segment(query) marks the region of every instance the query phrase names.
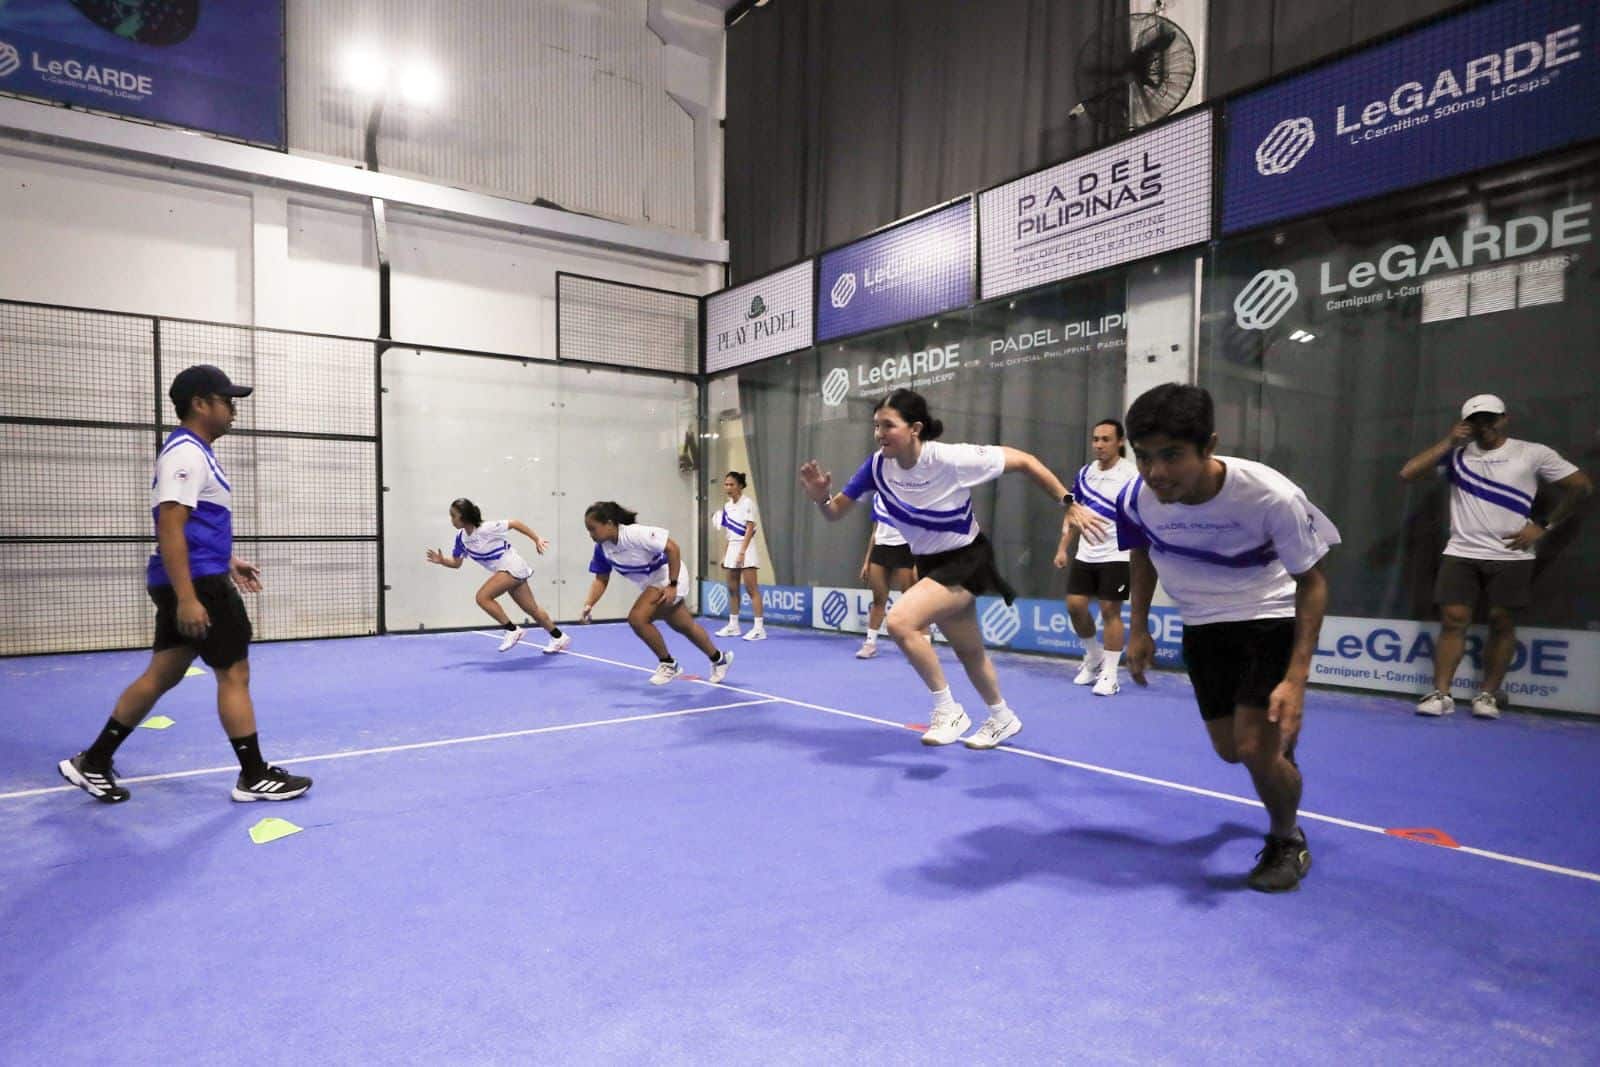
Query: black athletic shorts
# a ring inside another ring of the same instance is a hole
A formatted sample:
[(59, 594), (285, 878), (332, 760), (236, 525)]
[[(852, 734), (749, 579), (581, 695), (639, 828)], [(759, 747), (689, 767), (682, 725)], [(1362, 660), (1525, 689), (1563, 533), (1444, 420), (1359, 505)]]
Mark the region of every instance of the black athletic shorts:
[(1465, 605), (1473, 608), (1481, 595), (1485, 596), (1489, 607), (1510, 610), (1525, 608), (1531, 601), (1535, 560), (1484, 560), (1444, 555), (1436, 579), (1434, 597), (1436, 605)]
[(1094, 563), (1073, 560), (1068, 573), (1067, 592), (1068, 596), (1083, 596), (1105, 601), (1125, 601), (1128, 597), (1131, 578), (1130, 564), (1125, 561)]
[(149, 586), (148, 591), (157, 608), (155, 636), (152, 648), (155, 652), (185, 646), (194, 648), (205, 663), (214, 669), (225, 669), (246, 658), (253, 631), (243, 600), (228, 575), (208, 575), (193, 580), (197, 597), (206, 610), (210, 620), (210, 626), (204, 638), (194, 640), (183, 635), (177, 626), (177, 595), (172, 585)]
[(874, 543), (869, 554), (869, 563), (880, 566), (891, 572), (898, 569), (911, 569), (917, 564), (908, 544), (886, 545)]
[(1198, 625), (1184, 628), (1182, 644), (1183, 657), (1203, 719), (1209, 721), (1232, 716), (1239, 705), (1267, 708), (1272, 690), (1285, 679), (1292, 653), (1295, 629), (1294, 619), (1263, 619)]
[(992, 545), (984, 535), (979, 534), (973, 542), (963, 547), (929, 555), (915, 555), (915, 561), (919, 579), (930, 578), (950, 588), (964, 588), (976, 595), (1000, 595), (1009, 606), (1016, 598), (1016, 591), (997, 570)]

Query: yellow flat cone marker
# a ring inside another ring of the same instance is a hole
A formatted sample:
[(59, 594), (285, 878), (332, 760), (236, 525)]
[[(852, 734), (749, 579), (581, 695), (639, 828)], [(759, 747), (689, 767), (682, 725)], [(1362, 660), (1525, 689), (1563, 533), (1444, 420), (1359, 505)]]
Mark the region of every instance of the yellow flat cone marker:
[(185, 671), (185, 677), (204, 676), (206, 673), (202, 668), (191, 666)]
[(158, 730), (165, 730), (175, 725), (175, 720), (163, 715), (155, 715), (147, 718), (139, 724), (139, 728)]
[(269, 843), (284, 837), (301, 832), (302, 828), (284, 819), (273, 817), (266, 817), (258, 821), (249, 831), (252, 841), (257, 845)]

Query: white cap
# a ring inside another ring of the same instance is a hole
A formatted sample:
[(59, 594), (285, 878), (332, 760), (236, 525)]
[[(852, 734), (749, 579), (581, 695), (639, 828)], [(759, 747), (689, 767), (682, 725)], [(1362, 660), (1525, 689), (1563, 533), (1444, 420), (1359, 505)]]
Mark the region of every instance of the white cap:
[(1466, 419), (1477, 413), (1505, 414), (1506, 409), (1505, 404), (1499, 397), (1492, 394), (1479, 394), (1470, 398), (1462, 405), (1461, 418)]

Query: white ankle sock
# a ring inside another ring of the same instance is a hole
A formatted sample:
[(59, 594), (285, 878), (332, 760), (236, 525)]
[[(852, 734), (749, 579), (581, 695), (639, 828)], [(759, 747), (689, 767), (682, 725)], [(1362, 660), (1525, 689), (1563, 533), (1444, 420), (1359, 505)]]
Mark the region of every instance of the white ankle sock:
[(1105, 650), (1103, 654), (1103, 658), (1101, 662), (1101, 670), (1115, 673), (1118, 668), (1122, 654), (1122, 650)]
[(992, 705), (988, 705), (989, 714), (993, 717), (1002, 720), (1008, 720), (1014, 716), (1014, 712), (1009, 707), (1003, 698), (1000, 702)]
[(867, 629), (865, 640), (867, 644), (875, 644), (878, 637), (878, 631), (871, 629)]
[(734, 613), (729, 615), (729, 625), (736, 627), (739, 625), (740, 619), (738, 613)]
[(950, 688), (947, 686), (941, 690), (930, 692), (932, 697), (935, 710), (955, 707), (956, 703), (952, 697)]
[(1085, 660), (1092, 661), (1099, 659), (1103, 652), (1101, 645), (1096, 636), (1093, 635), (1080, 639), (1085, 651)]

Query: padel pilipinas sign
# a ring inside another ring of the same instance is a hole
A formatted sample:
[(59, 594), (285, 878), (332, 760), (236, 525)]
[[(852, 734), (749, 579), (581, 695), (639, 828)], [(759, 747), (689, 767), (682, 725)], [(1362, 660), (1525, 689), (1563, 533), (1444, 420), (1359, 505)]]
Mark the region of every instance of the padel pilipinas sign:
[(0, 0), (0, 93), (20, 94), (197, 129), (279, 147), (284, 146), (283, 6), (278, 0), (166, 0)]
[(1211, 236), (1212, 115), (1203, 111), (1102, 150), (1097, 151), (980, 194), (982, 296), (984, 300), (1208, 240)]
[(1600, 7), (1593, 0), (1498, 0), (1238, 99), (1228, 105), (1222, 229), (1229, 233), (1482, 169), (1600, 136), (1600, 56), (1596, 52)]
[(817, 340), (824, 341), (911, 321), (965, 306), (972, 301), (974, 288), (973, 203), (966, 199), (821, 256)]
[(705, 330), (706, 371), (713, 373), (773, 356), (810, 347), (813, 342), (813, 263), (809, 260), (753, 281), (712, 295), (706, 299)]

